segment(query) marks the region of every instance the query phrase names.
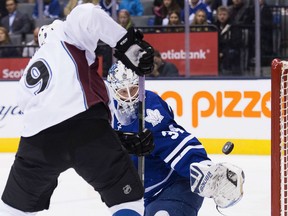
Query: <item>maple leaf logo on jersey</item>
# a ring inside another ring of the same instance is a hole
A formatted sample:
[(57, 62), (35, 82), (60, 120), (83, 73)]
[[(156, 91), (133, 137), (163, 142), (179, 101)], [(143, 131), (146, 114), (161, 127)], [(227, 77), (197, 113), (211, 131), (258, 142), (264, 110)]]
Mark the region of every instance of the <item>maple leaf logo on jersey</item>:
[(161, 123), (162, 119), (164, 118), (160, 113), (158, 109), (153, 110), (149, 109), (146, 110), (147, 116), (145, 117), (145, 121), (146, 121), (152, 124), (153, 127), (160, 123)]

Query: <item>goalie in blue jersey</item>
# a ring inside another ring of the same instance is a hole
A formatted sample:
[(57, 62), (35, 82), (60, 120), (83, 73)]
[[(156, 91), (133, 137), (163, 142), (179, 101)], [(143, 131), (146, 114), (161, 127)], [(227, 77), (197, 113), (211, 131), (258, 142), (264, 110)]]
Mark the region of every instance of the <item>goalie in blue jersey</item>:
[[(217, 206), (221, 208), (225, 208), (234, 204), (241, 199), (243, 192), (244, 174), (242, 169), (231, 164), (225, 163), (214, 164), (209, 158), (205, 149), (199, 140), (192, 134), (188, 132), (175, 121), (173, 112), (169, 105), (156, 94), (148, 90), (145, 91), (145, 110), (144, 114), (146, 131), (138, 134), (138, 94), (139, 90), (138, 85), (138, 76), (119, 61), (117, 61), (110, 69), (107, 78), (107, 84), (110, 94), (113, 99), (110, 103), (110, 108), (113, 114), (113, 119), (112, 124), (123, 144), (124, 148), (130, 153), (136, 167), (137, 167), (138, 156), (145, 156), (145, 179), (144, 183), (145, 191), (145, 216), (197, 216), (198, 212), (201, 207), (204, 197), (208, 197), (213, 198)], [(154, 138), (154, 144), (149, 139), (146, 143), (145, 138), (151, 132)], [(139, 142), (134, 141), (139, 138)]]

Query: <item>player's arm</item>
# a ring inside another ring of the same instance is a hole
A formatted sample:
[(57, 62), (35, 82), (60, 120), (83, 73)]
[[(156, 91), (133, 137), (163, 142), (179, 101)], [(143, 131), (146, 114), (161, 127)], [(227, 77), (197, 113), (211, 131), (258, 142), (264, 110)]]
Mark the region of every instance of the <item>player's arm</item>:
[(154, 142), (153, 137), (151, 131), (145, 128), (142, 132), (136, 133), (124, 132), (116, 130), (115, 131), (121, 141), (122, 145), (127, 151), (130, 154), (134, 154), (138, 156), (144, 156), (149, 154), (153, 151), (154, 147)]
[(217, 206), (221, 208), (225, 208), (233, 205), (239, 201), (243, 195), (244, 173), (242, 169), (234, 165), (227, 163), (222, 163), (214, 164), (210, 160), (205, 150), (200, 141), (175, 122), (172, 110), (167, 103), (153, 93), (150, 92), (147, 97), (151, 102), (147, 101), (146, 105), (149, 107), (149, 111), (145, 120), (154, 125), (149, 129), (151, 129), (155, 138), (155, 148), (152, 153), (161, 157), (163, 161), (180, 175), (190, 179), (191, 185), (191, 191), (205, 197), (213, 198)]
[[(151, 73), (153, 70), (154, 64), (154, 49), (150, 44), (143, 40), (143, 34), (142, 32), (131, 27), (127, 31), (123, 27), (116, 22), (109, 16), (107, 14), (103, 15), (103, 10), (98, 10), (95, 6), (95, 11), (96, 13), (93, 20), (91, 21), (93, 30), (92, 32), (95, 32), (95, 36), (101, 32), (99, 39), (106, 43), (115, 48), (114, 56), (118, 59), (128, 68), (135, 72), (140, 76)], [(99, 17), (97, 19), (96, 15), (101, 16), (103, 20), (99, 20)]]
[[(76, 45), (81, 49), (89, 51), (88, 54), (93, 53), (97, 47), (98, 41), (100, 40), (109, 45), (110, 47), (115, 48), (115, 57), (120, 60), (127, 67), (131, 69), (141, 76), (152, 72), (153, 66), (154, 51), (151, 45), (143, 40), (143, 34), (139, 31), (132, 28), (128, 29), (128, 31), (109, 16), (100, 6), (96, 6), (92, 4), (84, 4), (79, 7), (74, 8), (67, 17), (65, 23), (65, 31), (69, 36), (66, 41)], [(89, 60), (94, 56), (88, 56)]]

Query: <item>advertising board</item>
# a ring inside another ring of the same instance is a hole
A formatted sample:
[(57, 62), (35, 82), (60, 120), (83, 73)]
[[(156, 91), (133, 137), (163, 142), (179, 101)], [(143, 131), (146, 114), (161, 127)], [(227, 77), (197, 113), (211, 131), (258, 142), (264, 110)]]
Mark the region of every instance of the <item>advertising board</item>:
[[(207, 144), (210, 152), (220, 152), (224, 142), (230, 140), (238, 143), (238, 151), (236, 146), (234, 151), (237, 153), (270, 154), (271, 125), (271, 100), (270, 79), (259, 80), (146, 80), (146, 88), (158, 93), (173, 109), (176, 121), (186, 129), (202, 141), (204, 145)], [(21, 132), (23, 116), (17, 104), (17, 82), (9, 82), (2, 81), (0, 84), (0, 152), (1, 146), (11, 141), (13, 144), (17, 143)]]

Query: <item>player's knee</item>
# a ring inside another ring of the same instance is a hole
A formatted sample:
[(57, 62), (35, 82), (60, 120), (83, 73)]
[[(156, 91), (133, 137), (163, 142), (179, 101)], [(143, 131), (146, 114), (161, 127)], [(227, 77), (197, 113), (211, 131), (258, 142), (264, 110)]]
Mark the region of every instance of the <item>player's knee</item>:
[(144, 193), (144, 189), (142, 184), (137, 173), (133, 167), (132, 167), (128, 169), (127, 169), (125, 173), (117, 183), (116, 183), (109, 188), (105, 188), (105, 189), (99, 191), (100, 194), (102, 199), (106, 204), (109, 207), (126, 202), (129, 202), (138, 200), (142, 198), (143, 198)]
[(157, 212), (156, 213), (154, 216), (170, 216), (170, 215), (167, 211), (163, 210), (161, 210)]

